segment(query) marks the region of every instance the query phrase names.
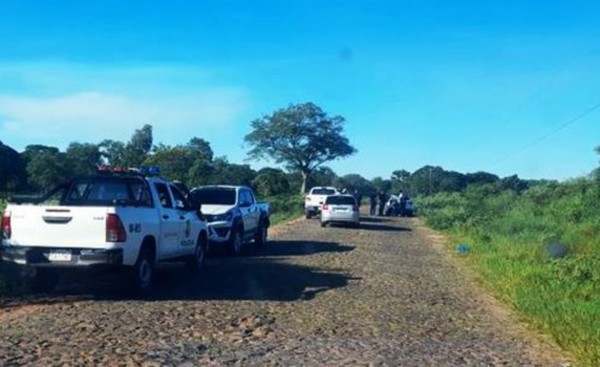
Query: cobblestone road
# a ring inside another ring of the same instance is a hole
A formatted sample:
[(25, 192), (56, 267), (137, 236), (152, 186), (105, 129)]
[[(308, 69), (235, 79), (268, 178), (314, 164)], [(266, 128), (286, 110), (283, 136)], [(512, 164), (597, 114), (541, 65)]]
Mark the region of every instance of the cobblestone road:
[(569, 366), (562, 352), (551, 344), (531, 335), (469, 282), (445, 255), (433, 245), (432, 237), (412, 218), (364, 218), (361, 228), (321, 228), (317, 220), (299, 220), (274, 229), (270, 242), (263, 250), (237, 258), (218, 256), (210, 258), (203, 272), (193, 278), (181, 267), (161, 271), (153, 298), (140, 300), (115, 287), (115, 279), (97, 279), (92, 283), (66, 277), (51, 295), (31, 295), (25, 299), (3, 300), (0, 304), (0, 365), (94, 365), (113, 366), (195, 365), (320, 366), (329, 365), (443, 366)]

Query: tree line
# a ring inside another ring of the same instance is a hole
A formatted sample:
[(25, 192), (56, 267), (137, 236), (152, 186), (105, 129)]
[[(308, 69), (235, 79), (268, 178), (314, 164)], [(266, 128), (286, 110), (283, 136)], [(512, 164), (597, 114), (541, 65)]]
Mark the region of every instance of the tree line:
[(377, 192), (394, 193), (402, 191), (410, 195), (432, 195), (442, 192), (461, 192), (471, 185), (491, 184), (500, 188), (521, 192), (540, 181), (524, 180), (515, 175), (502, 178), (489, 172), (462, 173), (446, 170), (441, 167), (427, 165), (413, 172), (402, 169), (394, 170), (388, 178), (376, 177), (370, 180), (356, 173), (339, 176), (324, 163), (347, 157), (357, 152), (344, 134), (345, 119), (341, 116), (330, 116), (318, 106), (310, 103), (292, 104), (251, 122), (252, 131), (243, 139), (250, 147), (248, 154), (250, 158), (267, 160), (285, 169), (268, 167), (256, 171), (247, 164), (230, 163), (225, 156), (215, 156), (209, 142), (199, 137), (193, 137), (186, 144), (173, 145), (155, 144), (152, 126), (147, 124), (136, 130), (127, 142), (106, 139), (96, 143), (71, 142), (63, 152), (57, 147), (35, 144), (26, 146), (22, 153), (0, 142), (0, 193), (29, 192), (42, 192), (72, 176), (92, 174), (103, 164), (122, 167), (159, 166), (163, 176), (173, 180), (178, 180), (189, 186), (224, 183), (253, 186), (261, 195), (269, 196), (299, 192), (303, 193), (312, 186), (333, 186), (366, 195)]

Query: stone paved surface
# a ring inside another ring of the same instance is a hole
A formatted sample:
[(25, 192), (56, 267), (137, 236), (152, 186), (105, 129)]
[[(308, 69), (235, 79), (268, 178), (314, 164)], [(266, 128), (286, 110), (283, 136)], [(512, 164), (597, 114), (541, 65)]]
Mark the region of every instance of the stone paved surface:
[(118, 280), (66, 276), (54, 291), (46, 295), (32, 295), (22, 299), (4, 299), (0, 303), (0, 365), (58, 365), (147, 366), (171, 365), (186, 366), (287, 366), (291, 365), (330, 366), (569, 366), (563, 353), (551, 344), (530, 335), (507, 314), (490, 305), (481, 294), (434, 245), (415, 219), (399, 218), (365, 218), (360, 229), (330, 227), (321, 229), (317, 220), (300, 220), (275, 229), (270, 242), (263, 250), (237, 258), (212, 257), (201, 275), (190, 278), (183, 267), (174, 266), (160, 273), (156, 291), (150, 299), (136, 299), (117, 286)]

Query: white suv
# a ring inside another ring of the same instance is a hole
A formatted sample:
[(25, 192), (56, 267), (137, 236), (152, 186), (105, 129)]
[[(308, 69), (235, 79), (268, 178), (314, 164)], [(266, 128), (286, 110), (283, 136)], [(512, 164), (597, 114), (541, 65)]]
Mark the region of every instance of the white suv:
[(311, 188), (311, 189), (305, 199), (305, 215), (307, 219), (308, 219), (315, 215), (319, 214), (327, 196), (339, 194), (338, 190), (333, 187), (328, 187), (319, 186)]

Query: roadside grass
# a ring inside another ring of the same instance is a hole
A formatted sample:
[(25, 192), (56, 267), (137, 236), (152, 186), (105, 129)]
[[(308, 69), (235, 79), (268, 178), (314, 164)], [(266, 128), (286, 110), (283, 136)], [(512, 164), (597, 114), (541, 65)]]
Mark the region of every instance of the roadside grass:
[(265, 198), (265, 201), (268, 201), (270, 205), (270, 217), (271, 225), (276, 225), (302, 216), (304, 211), (304, 201), (303, 196), (299, 195), (283, 195), (273, 196)]
[[(600, 191), (593, 181), (578, 180), (566, 183), (535, 186), (519, 195), (513, 192), (500, 192), (491, 188), (479, 188), (460, 194), (440, 194), (431, 197), (417, 199), (420, 213), (431, 227), (445, 231), (454, 240), (447, 247), (452, 250), (459, 243), (467, 244), (469, 251), (462, 259), (466, 265), (474, 269), (483, 285), (500, 299), (517, 310), (523, 319), (554, 338), (559, 345), (574, 355), (582, 366), (600, 366), (600, 210)], [(567, 255), (561, 258), (550, 256), (545, 246), (553, 241), (566, 245)]]

